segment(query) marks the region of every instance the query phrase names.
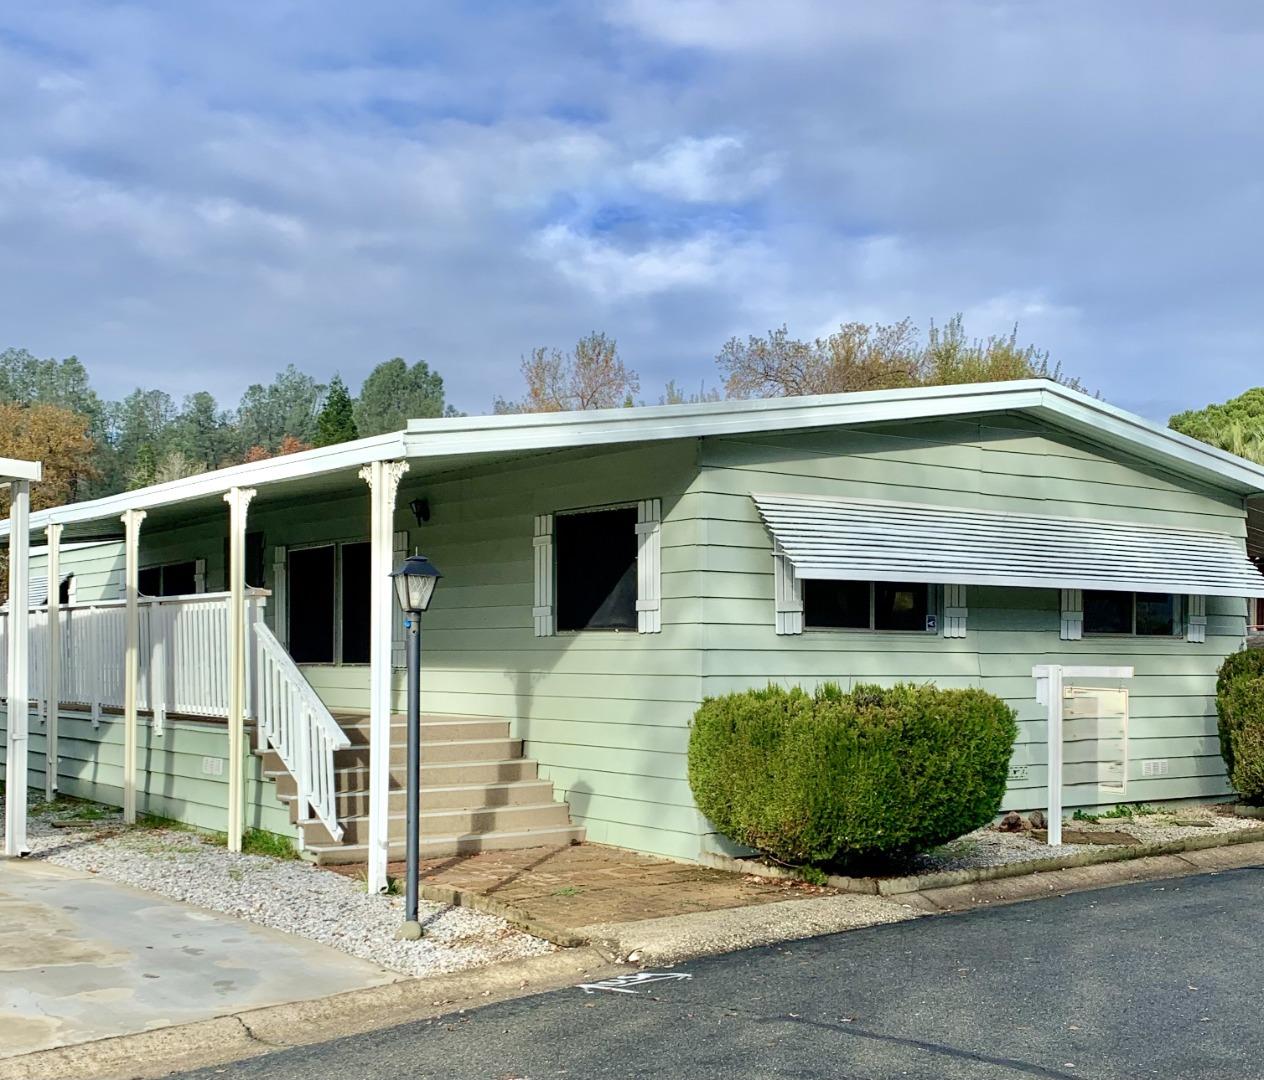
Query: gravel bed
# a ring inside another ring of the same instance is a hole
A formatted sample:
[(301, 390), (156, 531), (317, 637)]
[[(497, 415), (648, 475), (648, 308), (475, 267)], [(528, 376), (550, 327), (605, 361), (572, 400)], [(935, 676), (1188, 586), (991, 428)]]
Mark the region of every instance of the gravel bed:
[(555, 947), (511, 927), (500, 919), (467, 909), (422, 902), (418, 914), (427, 935), (415, 943), (395, 940), (394, 935), (403, 919), (403, 897), (369, 897), (362, 882), (303, 862), (231, 853), (198, 833), (164, 828), (124, 828), (116, 813), (93, 823), (90, 828), (54, 828), (53, 821), (67, 819), (73, 810), (32, 808), (29, 831), (33, 858), (91, 873), (184, 902), (306, 937), (408, 976), (437, 974), (551, 952)]
[[(1121, 847), (1127, 845), (1092, 845), (1064, 843), (1060, 849), (1051, 849), (1046, 843), (1034, 839), (1029, 832), (1002, 832), (995, 826), (987, 826), (939, 848), (911, 859), (901, 872), (917, 873), (984, 868), (1077, 853), (1102, 847)], [(1192, 806), (1138, 813), (1131, 817), (1101, 818), (1097, 821), (1066, 819), (1063, 825), (1064, 833), (1071, 830), (1090, 832), (1121, 832), (1131, 835), (1144, 845), (1218, 833), (1236, 832), (1246, 829), (1264, 829), (1264, 821), (1235, 817), (1231, 805), (1219, 806)], [(1207, 823), (1201, 827), (1176, 823), (1196, 820)]]

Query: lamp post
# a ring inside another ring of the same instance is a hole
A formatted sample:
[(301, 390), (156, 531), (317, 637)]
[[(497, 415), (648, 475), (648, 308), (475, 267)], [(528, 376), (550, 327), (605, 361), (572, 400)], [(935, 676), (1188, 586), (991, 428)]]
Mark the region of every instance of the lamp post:
[(407, 558), (401, 567), (392, 572), (398, 602), (404, 614), (407, 646), (407, 835), (405, 920), (397, 935), (404, 940), (418, 940), (423, 934), (418, 917), (420, 753), (420, 659), (421, 655), (420, 616), (428, 607), (441, 574), (425, 556), (415, 555)]

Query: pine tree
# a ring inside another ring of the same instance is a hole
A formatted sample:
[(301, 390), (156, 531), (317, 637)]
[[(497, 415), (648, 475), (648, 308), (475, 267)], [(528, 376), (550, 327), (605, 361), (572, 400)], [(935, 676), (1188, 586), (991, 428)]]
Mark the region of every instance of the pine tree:
[(317, 419), (317, 434), (315, 445), (326, 446), (352, 440), (359, 436), (354, 416), (354, 403), (339, 375), (335, 375), (329, 385), (323, 405)]

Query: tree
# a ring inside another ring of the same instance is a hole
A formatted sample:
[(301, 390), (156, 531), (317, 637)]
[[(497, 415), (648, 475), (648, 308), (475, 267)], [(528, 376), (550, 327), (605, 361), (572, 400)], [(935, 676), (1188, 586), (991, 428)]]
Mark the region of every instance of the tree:
[(396, 357), (377, 365), (364, 380), (355, 407), (355, 423), (360, 436), (367, 436), (403, 430), (409, 420), (458, 415), (455, 409), (445, 404), (444, 380), (439, 373), (429, 368), (425, 361), (419, 361), (410, 367), (404, 358)]
[(146, 390), (138, 388), (122, 400), (109, 406), (109, 440), (114, 453), (103, 464), (103, 479), (113, 492), (126, 487), (133, 476), (146, 474), (148, 464), (165, 454), (168, 449), (172, 425), (178, 413), (171, 396), (160, 390)]
[(1191, 410), (1172, 416), (1168, 425), (1176, 431), (1255, 462), (1264, 464), (1264, 387), (1256, 387), (1222, 404), (1212, 404), (1200, 410)]
[(1050, 366), (1048, 354), (1018, 343), (1016, 326), (1009, 336), (973, 340), (966, 337), (961, 316), (956, 314), (941, 330), (932, 325), (924, 344), (909, 318), (890, 324), (843, 323), (834, 334), (808, 341), (791, 338), (785, 325), (763, 337), (750, 336), (745, 342), (733, 337), (722, 348), (716, 360), (723, 374), (729, 398), (792, 396), (887, 389), (928, 385), (1047, 377), (1076, 389), (1083, 389), (1078, 380), (1064, 377), (1059, 366)]
[(178, 451), (188, 459), (209, 468), (215, 468), (233, 459), (236, 446), (236, 435), (233, 416), (230, 412), (220, 409), (213, 395), (206, 391), (199, 391), (184, 398), (180, 412), (176, 418), (168, 441), (171, 449)]
[(128, 489), (135, 489), (154, 484), (160, 484), (201, 474), (207, 470), (207, 464), (194, 459), (178, 448), (170, 448), (159, 458), (154, 455), (152, 448), (146, 445), (138, 457), (138, 465), (129, 478)]
[(313, 449), (312, 444), (306, 443), (293, 436), (288, 435), (283, 437), (276, 450), (270, 450), (264, 446), (258, 445), (249, 448), (244, 457), (244, 464)]
[(244, 392), (238, 411), (237, 427), (239, 453), (245, 453), (248, 448), (260, 446), (271, 452), (277, 450), (287, 434), (309, 445), (317, 438), (317, 412), (325, 387), (290, 363), (269, 385), (253, 384)]
[(328, 387), (323, 405), (317, 419), (317, 433), (315, 446), (327, 446), (355, 439), (359, 436), (354, 415), (354, 405), (352, 399), (339, 375), (335, 374)]
[[(46, 404), (23, 405), (13, 402), (0, 403), (0, 456), (43, 462), (43, 479), (32, 487), (31, 504), (33, 509), (42, 509), (75, 500), (84, 484), (95, 477), (94, 446), (88, 431), (90, 420), (65, 408)], [(9, 493), (6, 487), (0, 494), (0, 514), (8, 514)]]
[(579, 339), (571, 353), (539, 346), (521, 361), (521, 369), (526, 385), (526, 397), (517, 403), (497, 397), (494, 403), (495, 413), (534, 413), (609, 408), (631, 405), (640, 388), (639, 375), (626, 367), (618, 355), (617, 342), (598, 331)]
[(707, 388), (704, 383), (700, 383), (698, 391), (686, 393), (673, 379), (668, 381), (660, 398), (658, 404), (663, 405), (688, 404), (696, 404), (706, 402), (714, 402), (722, 400), (722, 396), (718, 388)]

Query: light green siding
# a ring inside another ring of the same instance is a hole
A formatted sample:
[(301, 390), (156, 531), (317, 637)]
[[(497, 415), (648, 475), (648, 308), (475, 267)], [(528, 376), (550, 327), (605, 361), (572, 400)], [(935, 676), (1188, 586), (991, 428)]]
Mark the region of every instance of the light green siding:
[[(1220, 796), (1229, 792), (1218, 751), (1214, 702), (1215, 673), (1224, 655), (1241, 647), (1245, 630), (1245, 603), (1234, 599), (1209, 598), (1207, 643), (1196, 644), (1180, 639), (1086, 637), (1079, 641), (1060, 640), (1059, 594), (1054, 590), (969, 587), (967, 636), (958, 640), (927, 634), (808, 630), (801, 635), (777, 636), (773, 626), (773, 579), (769, 537), (749, 496), (753, 491), (835, 495), (1200, 527), (1242, 537), (1246, 528), (1241, 498), (1197, 486), (1104, 454), (1015, 417), (981, 424), (943, 423), (707, 440), (695, 490), (708, 523), (703, 603), (707, 627), (703, 657), (705, 695), (776, 683), (810, 686), (829, 679), (848, 687), (864, 682), (927, 681), (943, 686), (978, 686), (1000, 695), (1019, 712), (1020, 729), (1014, 762), (1027, 776), (1012, 780), (1006, 807), (1024, 809), (1043, 805), (1046, 757), (1044, 708), (1035, 703), (1031, 667), (1045, 662), (1132, 666), (1128, 801)], [(1066, 806), (1100, 803), (1097, 786), (1075, 782), (1085, 770), (1068, 765)], [(1143, 759), (1167, 759), (1167, 776), (1143, 778)]]
[[(174, 819), (206, 830), (223, 831), (227, 823), (227, 730), (223, 723), (192, 721), (169, 721), (161, 735), (155, 734), (146, 716), (138, 722), (138, 812)], [(123, 720), (119, 714), (105, 713), (96, 727), (87, 712), (63, 710), (58, 726), (58, 786), (60, 793), (116, 806), (122, 805)], [(262, 776), (262, 759), (252, 754), (246, 758), (246, 825), (297, 838), (297, 829), (290, 823), (287, 807), (276, 799), (274, 784)], [(45, 785), (46, 727), (37, 711), (30, 715), (29, 784), (40, 791)], [(0, 705), (0, 732), (7, 721), (7, 711)], [(0, 738), (0, 765), (5, 761), (5, 744)]]

